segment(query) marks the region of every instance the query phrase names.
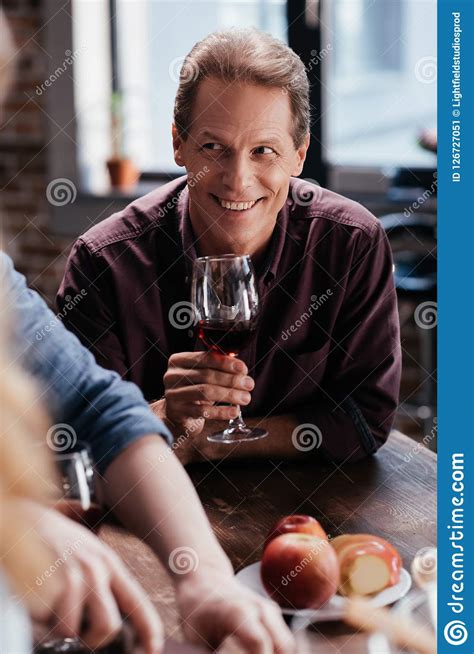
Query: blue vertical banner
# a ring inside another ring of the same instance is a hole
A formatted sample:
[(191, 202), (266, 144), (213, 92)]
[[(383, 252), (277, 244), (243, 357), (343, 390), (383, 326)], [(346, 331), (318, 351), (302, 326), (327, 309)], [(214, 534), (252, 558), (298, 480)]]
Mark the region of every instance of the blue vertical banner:
[(474, 360), (474, 140), (474, 0), (438, 0), (438, 259), (439, 263), (438, 332), (438, 390), (439, 394), (438, 429), (438, 654), (474, 653), (474, 577), (473, 573), (474, 551), (474, 386), (473, 382)]

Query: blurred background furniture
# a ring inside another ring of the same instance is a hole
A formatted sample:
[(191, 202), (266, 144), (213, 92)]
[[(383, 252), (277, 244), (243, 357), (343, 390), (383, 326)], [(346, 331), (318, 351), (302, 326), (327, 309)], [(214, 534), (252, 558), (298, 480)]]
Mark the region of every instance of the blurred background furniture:
[[(416, 386), (411, 395), (403, 404), (403, 412), (409, 417), (418, 419), (423, 426), (423, 434), (429, 434), (436, 412), (436, 295), (437, 287), (436, 264), (436, 219), (434, 215), (419, 213), (408, 215), (396, 213), (383, 216), (380, 219), (391, 244), (394, 258), (394, 278), (398, 296), (402, 334), (412, 334), (416, 339), (414, 350), (416, 354), (417, 372)], [(405, 359), (413, 357), (402, 337), (402, 343), (405, 371), (410, 367), (410, 362)], [(429, 441), (430, 448), (436, 450), (436, 433)]]

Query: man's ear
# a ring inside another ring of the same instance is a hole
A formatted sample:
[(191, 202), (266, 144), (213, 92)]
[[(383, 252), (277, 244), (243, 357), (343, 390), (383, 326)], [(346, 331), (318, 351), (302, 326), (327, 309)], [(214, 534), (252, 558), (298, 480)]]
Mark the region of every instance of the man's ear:
[(306, 135), (302, 144), (297, 150), (296, 153), (297, 157), (294, 169), (291, 175), (295, 177), (299, 176), (301, 174), (305, 160), (310, 141), (310, 135), (309, 131)]
[(182, 149), (183, 141), (179, 134), (175, 124), (173, 122), (172, 127), (172, 137), (174, 157), (175, 162), (179, 166), (185, 166), (184, 161), (182, 155)]

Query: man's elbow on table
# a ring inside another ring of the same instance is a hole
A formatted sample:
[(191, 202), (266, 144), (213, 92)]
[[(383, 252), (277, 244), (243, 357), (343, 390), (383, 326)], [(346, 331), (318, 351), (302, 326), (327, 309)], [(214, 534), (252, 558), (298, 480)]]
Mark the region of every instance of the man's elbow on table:
[[(319, 421), (312, 422), (307, 413), (298, 415), (301, 422), (306, 422), (298, 428), (306, 427), (308, 431), (311, 427), (318, 431), (319, 441), (318, 450), (323, 459), (339, 465), (358, 462), (369, 456), (373, 456), (386, 442), (391, 430), (396, 410), (396, 405), (387, 409), (382, 418), (379, 411), (376, 416), (369, 409), (361, 407), (350, 398), (339, 408), (333, 412), (329, 412), (319, 416)], [(301, 440), (305, 432), (301, 432)]]

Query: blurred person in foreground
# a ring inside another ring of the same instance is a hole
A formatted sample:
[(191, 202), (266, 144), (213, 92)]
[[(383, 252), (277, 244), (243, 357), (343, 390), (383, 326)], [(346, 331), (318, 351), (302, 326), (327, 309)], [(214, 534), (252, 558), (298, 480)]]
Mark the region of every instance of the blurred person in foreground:
[[(3, 309), (0, 327), (0, 601), (2, 609), (0, 619), (0, 651), (6, 654), (27, 654), (32, 649), (32, 630), (24, 607), (34, 623), (36, 636), (46, 639), (78, 635), (81, 620), (86, 609), (90, 625), (80, 634), (84, 646), (93, 649), (102, 646), (115, 635), (121, 626), (120, 611), (129, 617), (146, 652), (150, 654), (161, 651), (163, 637), (160, 619), (143, 591), (130, 576), (120, 559), (89, 530), (63, 516), (51, 507), (57, 495), (56, 476), (44, 437), (49, 425), (49, 419), (41, 404), (39, 388), (18, 366), (11, 355), (11, 334)], [(2, 307), (9, 303), (0, 291)]]
[[(1, 381), (5, 388), (1, 434), (6, 473), (1, 482), (4, 515), (18, 517), (18, 526), (3, 519), (1, 532), (8, 535), (2, 554), (2, 564), (20, 589), (33, 618), (47, 625), (48, 632), (74, 636), (79, 634), (86, 645), (94, 649), (111, 638), (121, 626), (121, 613), (130, 619), (148, 654), (162, 650), (162, 624), (139, 586), (129, 577), (119, 558), (90, 532), (43, 504), (52, 477), (45, 464), (36, 465), (28, 446), (29, 434), (44, 434), (48, 419), (41, 415), (40, 400), (46, 402), (57, 422), (66, 423), (77, 436), (89, 443), (98, 470), (98, 494), (119, 519), (153, 548), (173, 577), (177, 600), (186, 637), (213, 649), (231, 635), (247, 653), (293, 652), (295, 645), (276, 605), (259, 597), (236, 582), (232, 566), (215, 537), (192, 484), (168, 444), (170, 434), (160, 420), (153, 415), (138, 388), (97, 365), (92, 355), (64, 328), (37, 293), (28, 289), (24, 278), (16, 272), (10, 259), (0, 251), (1, 321), (10, 320), (14, 328), (9, 341), (3, 335)], [(31, 579), (67, 548), (78, 539), (82, 543), (47, 582), (35, 588)], [(172, 554), (183, 547), (192, 549), (197, 564), (187, 574), (178, 574), (170, 563)], [(11, 43), (3, 13), (0, 11), (0, 72), (12, 57)], [(42, 391), (33, 396), (28, 382), (13, 376), (19, 361)], [(8, 504), (11, 495), (34, 495), (40, 502), (24, 498)], [(80, 634), (81, 622), (87, 609), (88, 631)], [(25, 433), (23, 441), (12, 439), (20, 425)], [(36, 548), (36, 542), (44, 542), (44, 547)], [(46, 337), (40, 334), (49, 325)]]
[[(390, 248), (381, 223), (362, 205), (300, 178), (310, 140), (309, 82), (303, 62), (286, 44), (256, 29), (230, 29), (208, 35), (191, 49), (183, 63), (175, 102), (172, 141), (175, 162), (188, 174), (160, 187), (82, 234), (72, 250), (57, 300), (66, 324), (94, 354), (99, 363), (139, 386), (157, 414), (172, 430), (181, 462), (238, 457), (323, 458), (338, 462), (353, 462), (376, 452), (386, 441), (397, 410), (401, 364), (398, 315)], [(256, 270), (260, 309), (255, 339), (240, 350), (238, 358), (202, 351), (193, 328), (193, 315), (189, 308), (193, 263), (197, 257), (227, 254), (249, 254)], [(240, 404), (247, 425), (265, 427), (271, 437), (229, 445), (208, 442), (206, 436), (222, 427), (215, 422), (237, 417)], [(86, 296), (65, 312), (66, 299), (85, 292)], [(192, 426), (192, 437), (179, 439)]]

